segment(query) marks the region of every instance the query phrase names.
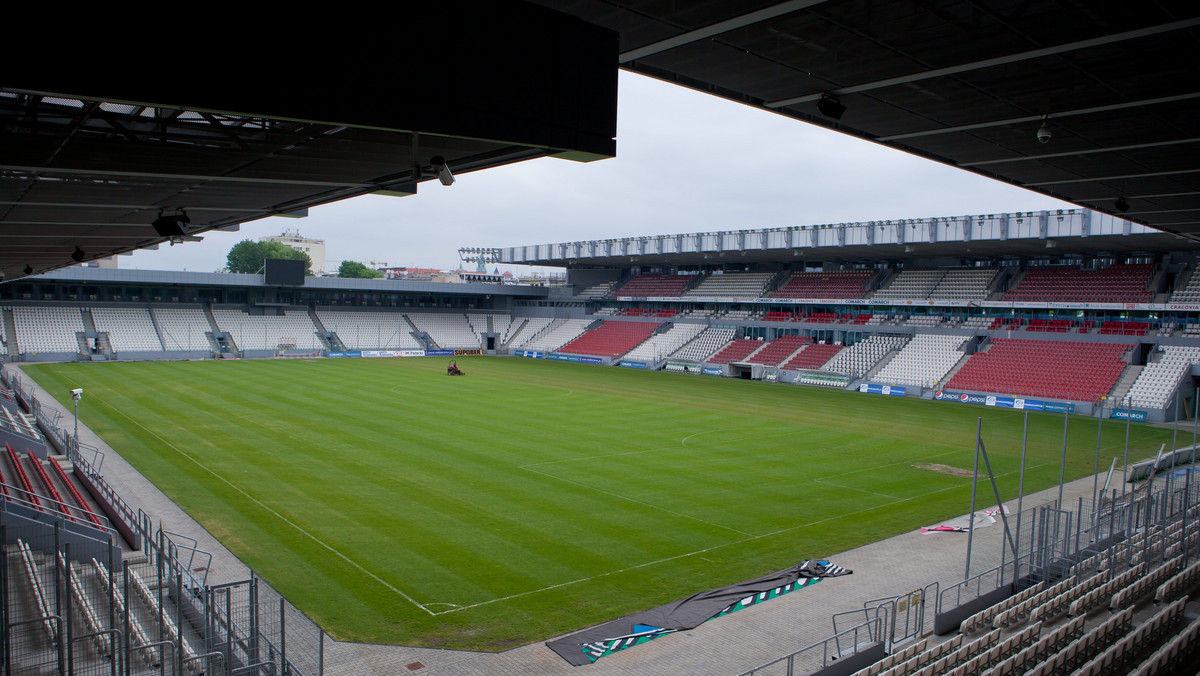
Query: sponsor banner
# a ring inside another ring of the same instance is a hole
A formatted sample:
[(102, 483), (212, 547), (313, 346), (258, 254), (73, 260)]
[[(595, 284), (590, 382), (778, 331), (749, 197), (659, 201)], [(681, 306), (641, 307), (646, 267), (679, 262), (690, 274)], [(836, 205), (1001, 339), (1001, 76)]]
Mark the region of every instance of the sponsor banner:
[(1023, 410), (1059, 412), (1075, 413), (1075, 404), (1042, 401), (1031, 399), (963, 393), (958, 393), (946, 391), (939, 391), (934, 394), (934, 400), (958, 403), (965, 403)]
[(455, 349), (453, 352), (455, 356), (461, 356), (482, 355), (482, 350), (478, 349)]
[(425, 350), (406, 349), (402, 350), (395, 351), (395, 356), (404, 357), (418, 357), (425, 356)]
[(1200, 304), (1190, 303), (1169, 303), (1165, 306), (1167, 310), (1180, 311), (1200, 311)]
[(702, 373), (706, 375), (723, 376), (723, 369), (719, 367), (703, 367)]
[(621, 360), (619, 365), (623, 367), (643, 369), (647, 369), (647, 365), (644, 362), (636, 361), (625, 360)]
[(599, 357), (582, 356), (556, 353), (553, 353), (548, 356), (549, 359), (579, 363), (596, 364), (603, 364), (603, 359)]
[(455, 356), (455, 350), (441, 349), (436, 350), (424, 350), (424, 356)]
[(881, 385), (872, 383), (861, 383), (858, 390), (863, 393), (872, 393), (896, 396), (906, 396), (906, 388), (902, 386)]
[(530, 358), (545, 358), (546, 354), (542, 352), (518, 350), (514, 354), (518, 356)]
[(340, 351), (338, 352), (328, 352), (327, 356), (331, 358), (341, 358), (360, 357), (362, 356), (361, 352), (355, 351)]
[(1111, 411), (1110, 417), (1114, 419), (1125, 420), (1127, 419), (1132, 421), (1145, 422), (1147, 419), (1147, 412), (1145, 411), (1121, 409), (1115, 409)]

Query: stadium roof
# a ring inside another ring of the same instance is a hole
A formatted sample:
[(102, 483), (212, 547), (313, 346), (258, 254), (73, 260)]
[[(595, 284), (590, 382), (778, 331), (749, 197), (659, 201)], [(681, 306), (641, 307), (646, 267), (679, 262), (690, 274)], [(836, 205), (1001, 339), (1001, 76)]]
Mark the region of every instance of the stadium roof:
[[(307, 207), (366, 193), (409, 194), (432, 175), (435, 154), (460, 173), (544, 155), (593, 160), (615, 154), (615, 65), (851, 134), (1173, 232), (1200, 238), (1200, 4), (1175, 2), (1090, 4), (1077, 2), (870, 0), (623, 0), (491, 1), (374, 7), (368, 17), (324, 14), (320, 20), (245, 7), (232, 14), (199, 12), (154, 32), (123, 23), (66, 25), (55, 6), (36, 7), (45, 16), (21, 23), (49, 30), (13, 31), (0, 47), (7, 69), (0, 81), (0, 271), (8, 279), (168, 241), (149, 225), (162, 209), (185, 208), (194, 234), (274, 215), (303, 214)], [(1052, 136), (1044, 145), (1036, 137), (1044, 122)]]
[[(1103, 3), (1012, 0), (698, 0), (694, 2), (663, 2), (656, 0), (536, 0), (620, 33), (620, 62), (624, 68), (844, 132), (1155, 227), (1200, 238), (1200, 2)], [(1037, 141), (1044, 117), (1051, 135), (1047, 143)], [(824, 94), (837, 99), (821, 106)]]
[(7, 280), (171, 241), (151, 223), (182, 208), (191, 224), (173, 240), (186, 240), (211, 229), (237, 230), (239, 224), (274, 215), (303, 216), (309, 207), (364, 194), (409, 195), (437, 175), (437, 155), (454, 175), (547, 155), (585, 161), (616, 155), (616, 34), (566, 15), (523, 2), (499, 0), (484, 3), (402, 3), (359, 12), (288, 12), (244, 6), (225, 12), (197, 12), (154, 28), (129, 20), (63, 21), (61, 7), (43, 6), (41, 20), (15, 21), (0, 49), (6, 72), (0, 78), (0, 273)]
[(671, 234), (508, 247), (495, 250), (500, 262), (581, 268), (598, 268), (707, 266), (728, 268), (752, 264), (793, 264), (806, 261), (874, 264), (886, 261), (952, 259), (967, 261), (1024, 258), (1066, 259), (1092, 257), (1125, 258), (1200, 251), (1200, 242), (1086, 209), (888, 220), (681, 234)]

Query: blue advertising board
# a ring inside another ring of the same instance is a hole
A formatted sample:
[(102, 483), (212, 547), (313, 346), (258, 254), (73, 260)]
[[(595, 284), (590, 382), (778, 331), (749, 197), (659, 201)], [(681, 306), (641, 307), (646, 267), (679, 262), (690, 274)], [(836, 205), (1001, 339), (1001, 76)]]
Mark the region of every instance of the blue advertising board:
[(706, 375), (712, 375), (719, 376), (723, 375), (723, 369), (719, 367), (703, 367), (702, 373)]
[(436, 350), (425, 350), (425, 356), (455, 356), (455, 351), (446, 349), (440, 349)]
[(863, 393), (871, 393), (895, 396), (906, 396), (906, 388), (902, 386), (881, 385), (872, 383), (861, 383), (858, 390)]
[(1147, 419), (1147, 412), (1145, 411), (1122, 409), (1114, 409), (1109, 416), (1114, 419), (1126, 420), (1127, 419), (1132, 421), (1145, 422)]
[(619, 365), (623, 367), (643, 369), (647, 369), (647, 365), (644, 362), (636, 361), (625, 360), (621, 360)]
[(1031, 399), (966, 393), (958, 393), (947, 391), (939, 391), (934, 394), (934, 400), (957, 403), (965, 403), (1023, 410), (1075, 413), (1075, 404), (1043, 401)]
[(515, 352), (515, 355), (518, 356), (530, 358), (545, 358), (546, 354), (542, 352), (532, 351), (527, 351), (521, 350)]
[(594, 357), (574, 355), (554, 353), (548, 356), (549, 359), (556, 360), (580, 363), (595, 364), (603, 364), (603, 359), (599, 357)]
[(327, 356), (331, 358), (338, 358), (361, 357), (361, 353), (358, 351), (341, 351), (337, 352), (328, 352)]

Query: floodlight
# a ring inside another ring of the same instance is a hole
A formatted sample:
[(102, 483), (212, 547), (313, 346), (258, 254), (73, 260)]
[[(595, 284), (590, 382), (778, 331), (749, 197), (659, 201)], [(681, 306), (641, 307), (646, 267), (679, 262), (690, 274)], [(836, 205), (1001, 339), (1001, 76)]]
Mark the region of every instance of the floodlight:
[(190, 219), (182, 208), (171, 214), (166, 214), (161, 210), (158, 217), (152, 223), (153, 228), (159, 236), (169, 238), (178, 238), (188, 234), (190, 227)]
[(77, 245), (74, 250), (70, 256), (74, 261), (78, 262), (82, 262), (86, 255), (84, 251)]
[(439, 155), (431, 158), (431, 164), (440, 182), (445, 186), (450, 186), (455, 182), (455, 178), (448, 166), (444, 157)]

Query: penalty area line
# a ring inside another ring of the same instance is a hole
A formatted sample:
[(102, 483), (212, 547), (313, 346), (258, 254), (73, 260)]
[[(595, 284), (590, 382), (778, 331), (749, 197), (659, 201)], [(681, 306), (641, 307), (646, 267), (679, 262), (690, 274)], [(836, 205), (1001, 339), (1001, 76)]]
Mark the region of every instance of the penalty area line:
[(250, 494), (155, 432), (149, 429), (122, 411), (114, 408), (113, 410), (190, 461), (286, 524), (380, 584), (403, 598), (415, 606), (431, 615), (437, 614), (401, 590), (395, 587), (361, 565)]

